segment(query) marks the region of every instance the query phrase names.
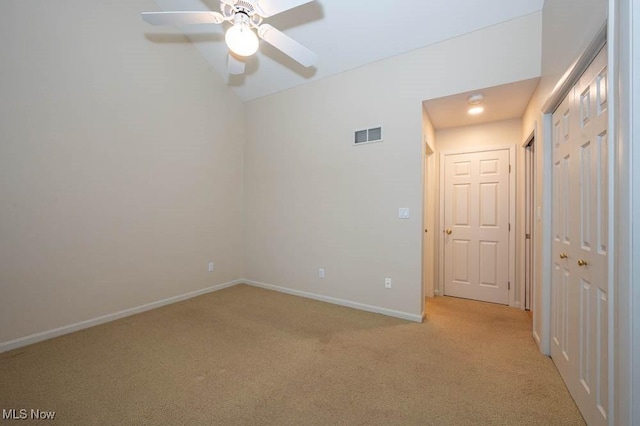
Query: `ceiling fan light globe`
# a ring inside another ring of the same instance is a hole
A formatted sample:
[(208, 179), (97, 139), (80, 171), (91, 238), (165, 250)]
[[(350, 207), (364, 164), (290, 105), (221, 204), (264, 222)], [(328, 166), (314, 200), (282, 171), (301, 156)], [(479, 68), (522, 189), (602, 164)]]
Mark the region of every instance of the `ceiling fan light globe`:
[(245, 57), (255, 54), (259, 46), (259, 39), (249, 26), (243, 23), (241, 23), (233, 26), (227, 30), (225, 37), (226, 43), (230, 50), (237, 55)]

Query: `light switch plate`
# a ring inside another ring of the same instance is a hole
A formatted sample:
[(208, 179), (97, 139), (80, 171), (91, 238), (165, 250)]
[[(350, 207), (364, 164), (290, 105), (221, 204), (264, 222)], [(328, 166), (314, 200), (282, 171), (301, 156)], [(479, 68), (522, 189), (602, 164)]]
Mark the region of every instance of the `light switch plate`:
[(401, 219), (409, 219), (410, 217), (410, 212), (409, 208), (399, 208), (398, 213), (398, 217)]

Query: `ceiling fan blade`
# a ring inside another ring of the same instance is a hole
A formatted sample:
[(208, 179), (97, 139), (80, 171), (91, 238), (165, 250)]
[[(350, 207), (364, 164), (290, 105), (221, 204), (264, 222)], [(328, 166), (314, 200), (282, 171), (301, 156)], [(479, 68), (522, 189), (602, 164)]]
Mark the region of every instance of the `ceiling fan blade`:
[(288, 10), (313, 1), (314, 0), (258, 0), (254, 6), (254, 7), (262, 17), (266, 18)]
[(230, 53), (229, 52), (228, 59), (228, 70), (229, 74), (235, 75), (239, 75), (244, 73), (245, 69), (245, 62), (241, 61), (236, 58)]
[(224, 20), (223, 15), (217, 12), (209, 11), (168, 11), (166, 12), (142, 12), (141, 15), (144, 21), (153, 25), (169, 25), (178, 26), (194, 24), (221, 24)]
[(268, 24), (263, 24), (258, 29), (258, 35), (267, 42), (280, 50), (304, 66), (309, 67), (315, 64), (317, 60), (317, 55), (313, 52), (285, 34)]

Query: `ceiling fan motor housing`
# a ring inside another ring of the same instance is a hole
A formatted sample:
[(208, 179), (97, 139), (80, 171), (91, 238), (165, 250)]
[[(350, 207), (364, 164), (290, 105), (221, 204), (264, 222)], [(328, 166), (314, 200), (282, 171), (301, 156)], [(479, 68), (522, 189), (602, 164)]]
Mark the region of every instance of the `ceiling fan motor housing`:
[(255, 0), (239, 0), (232, 5), (232, 4), (221, 2), (221, 10), (224, 17), (229, 20), (236, 22), (240, 19), (236, 16), (239, 14), (247, 17), (247, 21), (254, 27), (260, 26), (263, 18), (259, 15), (254, 6)]

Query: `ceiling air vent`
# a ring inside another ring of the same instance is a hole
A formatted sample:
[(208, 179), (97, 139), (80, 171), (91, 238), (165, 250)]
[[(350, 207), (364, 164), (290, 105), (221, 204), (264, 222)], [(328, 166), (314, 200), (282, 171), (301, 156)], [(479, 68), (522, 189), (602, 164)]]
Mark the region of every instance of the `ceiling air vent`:
[(359, 130), (355, 132), (354, 144), (356, 145), (374, 142), (382, 142), (382, 128), (380, 127), (373, 128), (364, 130)]

